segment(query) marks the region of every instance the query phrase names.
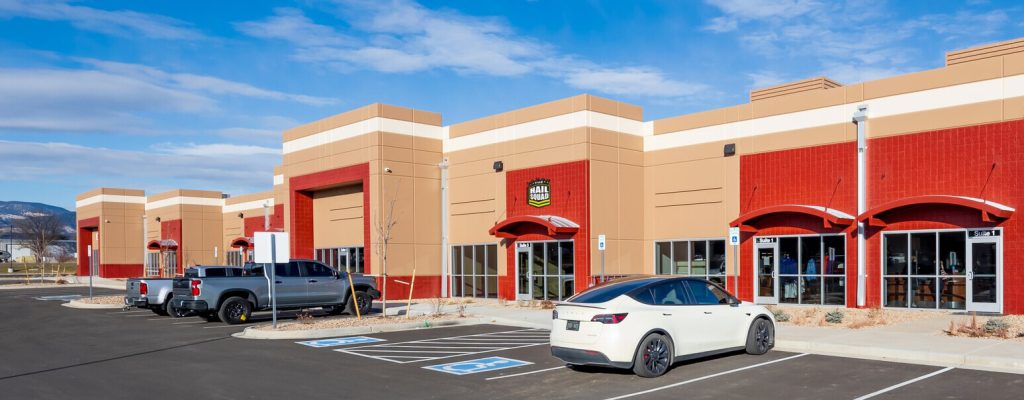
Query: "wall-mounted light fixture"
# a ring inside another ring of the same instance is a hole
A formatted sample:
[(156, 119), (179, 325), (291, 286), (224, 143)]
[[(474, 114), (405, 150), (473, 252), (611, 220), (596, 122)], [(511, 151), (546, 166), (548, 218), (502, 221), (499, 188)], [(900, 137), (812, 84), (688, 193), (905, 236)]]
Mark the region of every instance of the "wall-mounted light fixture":
[(392, 169), (388, 167), (385, 167), (384, 170), (385, 173), (392, 173)]
[(493, 168), (495, 172), (499, 172), (503, 171), (503, 162), (499, 160), (500, 161), (495, 161), (493, 164)]
[(724, 156), (731, 156), (735, 155), (736, 150), (736, 146), (735, 143), (728, 143), (730, 144), (725, 144), (724, 147), (723, 152)]
[(238, 216), (238, 218), (244, 218), (244, 213), (239, 213)]
[(159, 216), (155, 218), (156, 223), (157, 222), (160, 222), (161, 220), (161, 216), (160, 218)]

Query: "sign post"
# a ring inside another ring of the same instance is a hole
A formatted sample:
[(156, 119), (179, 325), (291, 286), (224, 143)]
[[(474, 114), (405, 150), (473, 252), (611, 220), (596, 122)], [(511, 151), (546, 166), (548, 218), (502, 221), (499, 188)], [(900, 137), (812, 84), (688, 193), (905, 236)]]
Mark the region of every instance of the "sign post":
[(606, 235), (602, 234), (598, 236), (598, 248), (600, 252), (601, 256), (601, 280), (600, 278), (601, 283), (605, 283), (605, 259), (606, 239)]
[(739, 295), (739, 267), (738, 250), (740, 242), (740, 232), (739, 227), (729, 227), (729, 242), (733, 249), (733, 258), (734, 280), (734, 290), (733, 294), (738, 297)]
[(274, 232), (254, 232), (254, 244), (255, 250), (254, 259), (255, 263), (260, 263), (265, 264), (264, 273), (268, 280), (268, 293), (271, 299), (272, 311), (272, 328), (277, 329), (276, 278), (276, 265), (281, 262), (288, 263), (290, 251), (288, 233)]
[(89, 260), (88, 259), (89, 275), (89, 297), (91, 301), (93, 298), (93, 276), (94, 272), (93, 255), (92, 245), (88, 245), (87, 252)]

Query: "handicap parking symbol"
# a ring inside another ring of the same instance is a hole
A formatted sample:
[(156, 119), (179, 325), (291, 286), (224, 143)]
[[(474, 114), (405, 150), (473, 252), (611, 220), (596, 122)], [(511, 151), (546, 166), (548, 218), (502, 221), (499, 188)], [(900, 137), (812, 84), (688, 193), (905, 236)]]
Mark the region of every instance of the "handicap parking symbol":
[(478, 359), (456, 362), (423, 367), (423, 368), (456, 375), (465, 375), (504, 369), (517, 367), (532, 364), (531, 362), (523, 361), (501, 357), (490, 357)]
[(355, 336), (353, 337), (346, 337), (305, 341), (295, 342), (298, 344), (316, 348), (320, 348), (356, 344), (362, 344), (386, 341), (383, 339), (361, 336)]

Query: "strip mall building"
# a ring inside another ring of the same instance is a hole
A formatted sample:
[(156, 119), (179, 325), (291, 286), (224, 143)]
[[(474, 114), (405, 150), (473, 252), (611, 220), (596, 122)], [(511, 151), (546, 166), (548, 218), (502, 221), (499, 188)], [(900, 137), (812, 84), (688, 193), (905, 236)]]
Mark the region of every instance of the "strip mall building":
[[(189, 264), (237, 264), (246, 260), (254, 231), (288, 231), (292, 257), (317, 259), (382, 276), (380, 221), (395, 217), (387, 254), (388, 297), (405, 297), (415, 271), (415, 297), (455, 296), (561, 300), (596, 282), (601, 275), (668, 274), (700, 276), (723, 283), (743, 299), (759, 302), (1024, 313), (1024, 231), (1017, 209), (1024, 205), (1024, 39), (947, 53), (943, 68), (844, 86), (826, 78), (814, 78), (753, 91), (747, 104), (645, 122), (640, 107), (587, 94), (447, 126), (439, 114), (377, 103), (291, 129), (283, 134), (283, 164), (276, 168), (271, 191), (229, 198), (218, 192), (181, 190), (147, 196), (140, 190), (101, 188), (77, 196), (81, 275), (93, 264), (101, 276), (173, 275)], [(740, 229), (738, 249), (728, 243), (730, 226)]]

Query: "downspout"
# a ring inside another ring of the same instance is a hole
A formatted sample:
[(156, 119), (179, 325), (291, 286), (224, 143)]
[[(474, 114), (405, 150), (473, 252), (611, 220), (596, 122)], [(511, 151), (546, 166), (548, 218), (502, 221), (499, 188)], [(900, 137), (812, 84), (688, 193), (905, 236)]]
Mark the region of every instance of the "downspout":
[(449, 222), (447, 184), (448, 172), (448, 159), (444, 158), (438, 165), (440, 172), (441, 214), (441, 280), (440, 297), (448, 297), (448, 285), (449, 281), (448, 260), (448, 226)]
[[(857, 109), (852, 118), (857, 127), (857, 215), (859, 216), (866, 212), (866, 198), (867, 194), (866, 181), (866, 125), (868, 108), (866, 104), (857, 105)], [(863, 221), (858, 219), (857, 228), (857, 307), (864, 307), (866, 303), (866, 280), (865, 235), (865, 225)]]
[(142, 275), (145, 277), (151, 276), (149, 274), (148, 256), (147, 241), (147, 229), (148, 221), (146, 215), (143, 215), (142, 218), (142, 245), (143, 259), (142, 257), (143, 270)]

